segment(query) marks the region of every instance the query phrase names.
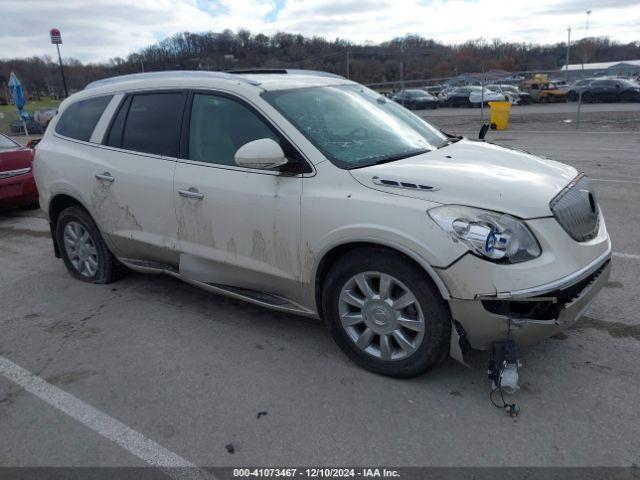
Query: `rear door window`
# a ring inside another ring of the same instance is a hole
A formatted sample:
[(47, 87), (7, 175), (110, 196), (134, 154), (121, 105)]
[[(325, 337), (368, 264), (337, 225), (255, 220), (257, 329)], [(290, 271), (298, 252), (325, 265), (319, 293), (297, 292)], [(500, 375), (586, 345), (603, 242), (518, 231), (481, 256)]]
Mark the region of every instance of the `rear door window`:
[(74, 139), (88, 142), (99, 120), (108, 104), (111, 100), (113, 96), (103, 96), (79, 101), (72, 104), (63, 111), (60, 118), (57, 123), (55, 129), (56, 133)]
[[(164, 93), (148, 93), (135, 95), (131, 98), (126, 118), (121, 118), (124, 122), (121, 139), (121, 148), (133, 151), (166, 156), (177, 157), (179, 144), (179, 136), (186, 93), (180, 92), (168, 92)], [(117, 135), (110, 132), (107, 142), (118, 142)], [(120, 111), (114, 122), (112, 129), (117, 128), (120, 120)]]

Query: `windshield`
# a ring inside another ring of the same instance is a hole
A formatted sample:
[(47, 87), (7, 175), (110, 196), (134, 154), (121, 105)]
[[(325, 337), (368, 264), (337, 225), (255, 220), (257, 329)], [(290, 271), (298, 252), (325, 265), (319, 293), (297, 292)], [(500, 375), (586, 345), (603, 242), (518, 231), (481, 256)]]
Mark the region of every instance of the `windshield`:
[(356, 85), (340, 85), (267, 92), (263, 94), (264, 98), (285, 117), (332, 162), (340, 168), (351, 169), (411, 157), (443, 146), (448, 143), (446, 136), (424, 121), (404, 108), (369, 89)]

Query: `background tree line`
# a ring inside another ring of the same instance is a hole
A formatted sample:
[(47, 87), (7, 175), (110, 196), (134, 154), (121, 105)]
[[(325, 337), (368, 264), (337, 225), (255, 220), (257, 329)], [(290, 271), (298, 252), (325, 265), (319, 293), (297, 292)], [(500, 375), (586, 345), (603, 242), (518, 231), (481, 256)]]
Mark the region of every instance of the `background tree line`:
[[(415, 35), (410, 35), (379, 44), (360, 44), (340, 39), (331, 41), (320, 37), (309, 38), (299, 34), (277, 33), (273, 35), (253, 34), (245, 29), (235, 32), (226, 30), (220, 33), (181, 33), (129, 55), (125, 58), (117, 57), (106, 63), (84, 63), (72, 58), (65, 59), (65, 71), (70, 92), (81, 89), (89, 82), (110, 76), (147, 71), (194, 69), (220, 70), (265, 67), (281, 67), (315, 69), (347, 75), (347, 57), (349, 61), (349, 77), (361, 83), (374, 83), (399, 80), (403, 64), (405, 80), (449, 77), (460, 73), (494, 69), (517, 71), (558, 69), (565, 63), (566, 43), (546, 45), (527, 43), (507, 43), (497, 39), (489, 41), (483, 39), (473, 40), (457, 45), (449, 45)], [(61, 96), (62, 88), (57, 62), (49, 56), (20, 59), (0, 60), (0, 84), (8, 79), (11, 71), (15, 71), (33, 97), (53, 93)], [(624, 44), (611, 41), (607, 38), (589, 38), (571, 46), (571, 63), (578, 63), (584, 59), (589, 62), (640, 59), (640, 41)]]

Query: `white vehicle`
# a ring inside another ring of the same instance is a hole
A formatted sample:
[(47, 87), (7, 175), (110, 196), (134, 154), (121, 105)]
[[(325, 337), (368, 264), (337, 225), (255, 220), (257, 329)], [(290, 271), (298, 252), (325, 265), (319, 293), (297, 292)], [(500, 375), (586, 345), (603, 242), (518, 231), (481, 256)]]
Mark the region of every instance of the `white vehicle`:
[(531, 103), (530, 95), (526, 92), (523, 92), (518, 89), (518, 87), (511, 85), (501, 85), (495, 84), (493, 85), (487, 85), (487, 88), (493, 92), (498, 93), (504, 96), (510, 102), (515, 105), (526, 105)]
[(451, 93), (457, 88), (455, 87), (445, 87), (438, 93), (437, 97), (440, 105), (445, 106), (447, 103), (448, 98)]
[(469, 87), (471, 91), (469, 95), (469, 103), (474, 107), (480, 107), (483, 102), (486, 106), (489, 102), (496, 101), (505, 101), (508, 99), (501, 93), (492, 91), (487, 88), (473, 86)]
[(50, 222), (55, 250), (73, 276), (85, 282), (106, 283), (115, 280), (124, 266), (137, 271), (172, 275), (204, 289), (282, 311), (324, 319), (338, 345), (361, 366), (376, 372), (399, 377), (422, 374), (450, 354), (461, 361), (466, 347), (485, 349), (506, 338), (525, 345), (558, 333), (579, 319), (609, 276), (611, 245), (590, 180), (570, 166), (491, 144), (447, 136), (401, 106), (360, 85), (338, 76), (311, 72), (278, 70), (257, 73), (167, 72), (130, 75), (96, 82), (65, 100), (37, 148), (34, 168), (42, 207)]

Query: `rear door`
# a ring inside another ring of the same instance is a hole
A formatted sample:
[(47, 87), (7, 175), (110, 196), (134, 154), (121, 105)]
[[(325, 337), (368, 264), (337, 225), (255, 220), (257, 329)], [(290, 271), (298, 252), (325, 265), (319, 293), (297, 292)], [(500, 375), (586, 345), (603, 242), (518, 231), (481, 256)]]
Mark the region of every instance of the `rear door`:
[(596, 81), (591, 84), (591, 92), (593, 96), (596, 100), (604, 101), (608, 100), (611, 94), (611, 82), (604, 80), (599, 80), (601, 81)]
[(174, 192), (173, 183), (178, 150), (182, 115), (187, 94), (181, 91), (136, 92), (123, 98), (103, 140), (103, 146), (95, 157), (92, 165), (93, 191), (91, 203), (96, 220), (119, 256), (135, 261), (149, 261), (177, 267), (178, 224), (174, 208)]
[(300, 241), (300, 222), (302, 183), (302, 175), (273, 170), (262, 170), (243, 168), (235, 165), (234, 154), (241, 146), (253, 140), (269, 138), (279, 142), (288, 158), (298, 155), (280, 133), (253, 107), (239, 98), (221, 93), (194, 92), (189, 100), (184, 123), (190, 127), (183, 130), (181, 158), (177, 164), (174, 195), (180, 228), (179, 233), (181, 257), (179, 273), (186, 278), (219, 285), (236, 287), (283, 296), (294, 300), (300, 289), (300, 276), (302, 256)]

